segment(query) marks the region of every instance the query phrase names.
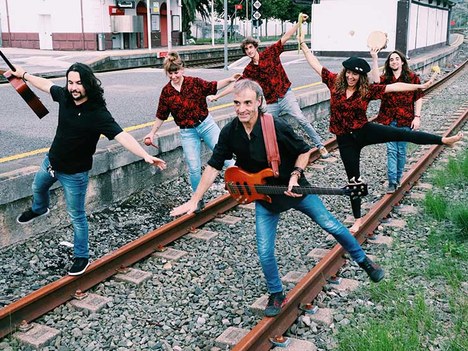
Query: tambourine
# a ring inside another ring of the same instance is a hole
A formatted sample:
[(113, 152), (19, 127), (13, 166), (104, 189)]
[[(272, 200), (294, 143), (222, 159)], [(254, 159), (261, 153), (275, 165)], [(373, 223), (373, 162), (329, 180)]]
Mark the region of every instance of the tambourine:
[(370, 48), (376, 48), (380, 50), (385, 49), (387, 46), (388, 39), (387, 35), (388, 34), (381, 31), (374, 31), (369, 34), (367, 41), (367, 46)]

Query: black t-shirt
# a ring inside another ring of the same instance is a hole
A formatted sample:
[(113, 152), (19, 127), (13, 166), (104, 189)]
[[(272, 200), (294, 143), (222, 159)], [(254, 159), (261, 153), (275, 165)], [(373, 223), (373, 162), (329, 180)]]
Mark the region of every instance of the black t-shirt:
[[(221, 131), (218, 142), (208, 163), (208, 164), (216, 169), (221, 170), (225, 160), (232, 159), (234, 154), (236, 157), (236, 165), (245, 171), (252, 173), (256, 173), (266, 168), (269, 168), (261, 124), (260, 115), (249, 137), (238, 118), (236, 118), (225, 126)], [(268, 185), (278, 185), (287, 186), (289, 183), (290, 175), (294, 168), (298, 156), (303, 153), (309, 151), (311, 147), (301, 138), (298, 136), (288, 124), (280, 119), (274, 121), (277, 140), (281, 161), (278, 178), (271, 177), (266, 180)], [(269, 195), (272, 199), (272, 203), (260, 200), (263, 205), (273, 212), (281, 212), (289, 209), (302, 201), (303, 197), (294, 198), (284, 195)], [(301, 186), (310, 185), (305, 178), (301, 177), (298, 182)]]
[(103, 134), (110, 140), (123, 131), (113, 118), (110, 113), (104, 105), (93, 105), (89, 100), (77, 106), (71, 98), (64, 88), (54, 85), (50, 90), (53, 100), (59, 103), (58, 125), (52, 145), (49, 151), (49, 158), (53, 169), (60, 172), (71, 174), (88, 171), (92, 166), (92, 157), (96, 150), (97, 143), (101, 134)]

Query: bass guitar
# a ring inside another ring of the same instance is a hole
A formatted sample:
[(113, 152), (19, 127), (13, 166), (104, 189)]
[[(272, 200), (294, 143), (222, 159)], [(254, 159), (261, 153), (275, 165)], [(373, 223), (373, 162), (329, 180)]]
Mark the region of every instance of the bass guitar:
[[(288, 188), (287, 186), (271, 185), (266, 185), (266, 178), (273, 177), (274, 173), (272, 169), (267, 168), (257, 173), (249, 173), (236, 166), (233, 166), (226, 169), (225, 174), (225, 180), (226, 188), (230, 194), (238, 203), (247, 204), (256, 200), (263, 200), (271, 203), (271, 197), (267, 195), (283, 195)], [(338, 195), (346, 195), (353, 198), (364, 196), (368, 194), (367, 184), (360, 182), (351, 183), (342, 188), (329, 188), (310, 186), (297, 186), (293, 187), (292, 191), (298, 194)]]
[[(10, 83), (35, 113), (39, 118), (42, 118), (50, 112), (47, 109), (40, 100), (28, 86), (23, 79), (18, 78), (10, 73), (7, 72), (2, 74)], [(0, 50), (0, 55), (11, 70), (12, 71), (16, 71), (15, 68)]]

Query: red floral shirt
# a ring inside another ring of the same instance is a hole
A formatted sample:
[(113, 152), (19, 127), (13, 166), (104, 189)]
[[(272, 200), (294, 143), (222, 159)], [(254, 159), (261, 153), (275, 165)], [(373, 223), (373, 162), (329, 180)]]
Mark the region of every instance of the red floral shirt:
[(207, 117), (209, 112), (206, 100), (206, 96), (216, 94), (217, 90), (217, 81), (210, 82), (196, 77), (184, 76), (180, 92), (173, 87), (170, 82), (163, 87), (160, 97), (156, 117), (161, 120), (166, 120), (171, 113), (176, 124), (180, 127), (189, 127), (200, 121), (202, 121)]
[(362, 128), (368, 121), (366, 113), (369, 101), (383, 98), (385, 91), (385, 85), (375, 84), (370, 85), (368, 94), (364, 97), (362, 97), (355, 91), (351, 97), (346, 98), (346, 93), (339, 94), (335, 90), (335, 82), (338, 74), (330, 72), (327, 68), (323, 67), (322, 72), (322, 81), (327, 85), (330, 90), (331, 97), (330, 100), (330, 107), (331, 111), (330, 116), (330, 124), (329, 128), (330, 132), (336, 135), (342, 135), (350, 133), (354, 130)]
[(254, 80), (262, 87), (267, 104), (276, 103), (278, 99), (284, 97), (291, 84), (280, 60), (280, 54), (285, 50), (280, 40), (267, 48), (259, 54), (259, 60), (258, 64), (254, 64), (252, 60), (245, 68), (243, 72), (243, 78), (248, 78)]
[[(402, 127), (402, 126), (411, 127), (411, 124), (414, 118), (414, 103), (423, 96), (422, 90), (416, 90), (416, 91), (388, 93), (382, 98), (379, 113), (376, 122), (387, 125), (391, 123), (395, 119), (397, 122), (397, 126)], [(410, 81), (404, 83), (420, 84), (420, 78), (414, 73), (410, 71)], [(385, 76), (381, 76), (380, 79), (381, 84), (389, 84), (397, 82), (404, 82), (401, 76), (397, 79), (393, 78), (390, 82), (385, 82)]]

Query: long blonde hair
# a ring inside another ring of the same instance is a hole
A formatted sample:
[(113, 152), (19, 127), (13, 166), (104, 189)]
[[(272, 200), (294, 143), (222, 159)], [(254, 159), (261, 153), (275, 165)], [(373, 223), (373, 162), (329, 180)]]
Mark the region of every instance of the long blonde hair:
[[(341, 94), (345, 93), (348, 86), (346, 79), (346, 75), (347, 69), (343, 68), (341, 72), (338, 75), (335, 82), (335, 91), (340, 94)], [(369, 90), (369, 81), (367, 75), (368, 74), (359, 74), (359, 80), (357, 84), (356, 89), (358, 93), (361, 97), (365, 97), (367, 94)]]
[(163, 65), (163, 69), (164, 69), (166, 73), (175, 72), (180, 70), (184, 68), (185, 66), (184, 62), (176, 51), (172, 51), (167, 54), (167, 55), (164, 60)]

